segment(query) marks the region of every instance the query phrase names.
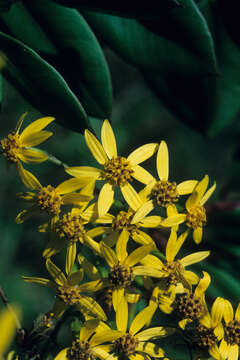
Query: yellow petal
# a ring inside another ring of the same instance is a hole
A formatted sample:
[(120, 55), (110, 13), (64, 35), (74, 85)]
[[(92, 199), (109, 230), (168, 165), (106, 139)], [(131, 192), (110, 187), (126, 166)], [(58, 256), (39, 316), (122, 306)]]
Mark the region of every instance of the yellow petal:
[(120, 235), (117, 241), (116, 247), (116, 251), (117, 257), (121, 264), (122, 263), (123, 263), (125, 259), (126, 259), (128, 255), (127, 250), (127, 245), (129, 238), (130, 235), (129, 232), (125, 229), (124, 228)]
[(159, 216), (148, 216), (144, 218), (141, 221), (141, 226), (144, 227), (149, 228), (153, 228), (157, 227), (161, 224), (162, 220), (163, 219)]
[(152, 310), (149, 306), (147, 307), (146, 307), (140, 312), (136, 315), (131, 324), (129, 331), (132, 335), (134, 335), (140, 331), (145, 325), (149, 320), (152, 315)]
[(139, 196), (142, 202), (143, 203), (147, 202), (149, 199), (151, 192), (153, 188), (156, 183), (156, 180), (154, 179), (149, 183), (139, 192)]
[(187, 281), (189, 283), (193, 285), (197, 284), (199, 280), (199, 278), (196, 274), (191, 271), (185, 270), (184, 273), (184, 277)]
[(149, 235), (139, 230), (138, 231), (138, 232), (132, 234), (132, 236), (133, 240), (142, 245), (152, 244), (154, 247), (155, 249), (156, 247), (155, 242), (153, 240)]
[(227, 324), (233, 320), (233, 308), (231, 304), (228, 300), (225, 299), (224, 312), (223, 316), (225, 321)]
[(69, 349), (70, 348), (66, 348), (62, 350), (61, 350), (54, 359), (55, 360), (66, 360), (68, 359), (67, 354), (67, 353)]
[(150, 342), (140, 342), (137, 346), (136, 350), (139, 351), (143, 352), (154, 358), (164, 357), (164, 351), (162, 348), (155, 344)]
[(135, 224), (139, 222), (154, 209), (154, 206), (153, 201), (150, 200), (143, 204), (136, 212), (132, 219), (131, 224)]
[(16, 322), (20, 312), (18, 308), (14, 307), (15, 308), (11, 308), (8, 310), (6, 309), (0, 312), (0, 318), (1, 334), (0, 339), (0, 356), (5, 353), (5, 352), (10, 344), (14, 336), (17, 324)]
[(61, 270), (49, 259), (47, 259), (46, 262), (46, 267), (48, 271), (53, 278), (56, 283), (61, 286), (67, 284), (67, 280), (65, 276)]
[(111, 184), (107, 183), (105, 183), (100, 191), (98, 199), (98, 207), (99, 217), (101, 217), (105, 215), (107, 213), (111, 206), (114, 200), (114, 192), (113, 187)]
[(76, 257), (76, 242), (71, 242), (69, 246), (67, 248), (66, 257), (65, 270), (67, 275), (70, 274), (73, 268)]
[(144, 184), (147, 184), (153, 181), (154, 179), (152, 175), (149, 172), (139, 165), (135, 165), (131, 167), (134, 172), (132, 175), (135, 179)]
[(198, 205), (198, 203), (200, 199), (199, 194), (194, 190), (193, 192), (188, 198), (185, 204), (185, 206), (187, 210), (188, 211), (189, 211), (197, 205)]
[(80, 254), (78, 256), (78, 261), (80, 265), (84, 270), (84, 271), (88, 277), (88, 278), (92, 280), (96, 280), (100, 279), (100, 274), (99, 276), (98, 270), (95, 266), (88, 261), (85, 257)]
[(167, 218), (161, 222), (161, 226), (166, 227), (172, 227), (182, 223), (186, 220), (186, 215), (184, 214), (177, 214), (179, 215), (171, 216)]
[(238, 321), (240, 321), (240, 303), (239, 303), (235, 313), (235, 319)]
[(217, 345), (215, 344), (208, 349), (208, 350), (211, 357), (217, 360), (224, 360), (221, 355)]
[(184, 195), (192, 193), (198, 182), (197, 180), (186, 180), (188, 181), (181, 182), (181, 183), (177, 185), (177, 190), (179, 194), (180, 195)]
[(32, 134), (40, 131), (45, 128), (51, 122), (56, 119), (52, 117), (43, 117), (45, 118), (41, 118), (33, 122), (24, 129), (20, 136), (20, 139), (23, 144), (27, 138)]
[[(108, 354), (110, 353), (106, 351), (98, 346), (99, 347), (94, 347), (92, 350), (94, 356), (95, 354), (95, 358), (99, 358), (101, 360), (117, 360), (118, 358), (117, 356), (113, 354)], [(112, 349), (112, 347), (110, 350), (111, 353)], [(106, 344), (105, 347), (107, 347)], [(110, 347), (110, 346), (111, 345), (107, 346)]]
[(126, 185), (121, 186), (121, 191), (123, 196), (125, 200), (128, 204), (132, 210), (136, 211), (141, 207), (142, 203), (142, 202), (139, 196), (132, 186), (128, 183), (124, 184)]
[(69, 285), (73, 286), (76, 285), (83, 280), (84, 273), (83, 269), (81, 269), (72, 273), (68, 276), (68, 280), (67, 280)]
[(161, 141), (158, 152), (157, 157), (157, 169), (158, 175), (160, 180), (168, 180), (169, 172), (169, 158), (168, 149), (167, 145), (165, 141)]
[(96, 317), (103, 320), (107, 320), (107, 319), (106, 315), (101, 307), (95, 300), (90, 297), (85, 296), (82, 295), (77, 306), (80, 312), (81, 312), (85, 315), (83, 316), (87, 315), (92, 317)]
[(203, 231), (202, 227), (197, 227), (197, 228), (193, 230), (193, 239), (196, 244), (199, 244), (202, 240), (202, 235)]
[(101, 139), (103, 147), (109, 159), (112, 159), (113, 157), (117, 157), (117, 149), (115, 136), (109, 121), (105, 119), (101, 130)]
[(106, 261), (110, 267), (113, 267), (118, 264), (118, 259), (115, 253), (112, 249), (102, 242), (101, 241), (100, 246), (102, 256)]
[(98, 279), (98, 280), (87, 282), (83, 284), (79, 285), (79, 290), (82, 292), (95, 292), (101, 290), (107, 286), (109, 286), (109, 282), (108, 279)]
[(86, 234), (84, 237), (84, 244), (91, 248), (93, 250), (99, 255), (100, 255), (100, 245), (89, 236)]
[(179, 327), (183, 330), (185, 329), (186, 325), (190, 322), (192, 322), (192, 320), (188, 318), (186, 319), (184, 319), (178, 322)]
[(25, 169), (23, 167), (19, 161), (17, 165), (18, 167), (19, 174), (21, 178), (21, 179), (25, 186), (32, 190), (41, 190), (42, 187), (40, 183), (34, 175)]
[(190, 232), (186, 231), (183, 233), (177, 238), (177, 236), (175, 230), (173, 230), (172, 229), (171, 234), (168, 240), (166, 248), (166, 257), (168, 262), (172, 262), (175, 258), (188, 235), (189, 233)]
[(151, 266), (161, 270), (163, 266), (163, 264), (161, 260), (156, 256), (149, 254), (145, 256), (144, 259), (141, 260), (141, 263), (147, 266)]
[(102, 178), (103, 171), (97, 168), (84, 166), (79, 166), (81, 167), (71, 167), (65, 168), (65, 171), (70, 175), (76, 177), (88, 179), (93, 179), (97, 180)]
[(89, 130), (85, 130), (85, 135), (84, 133), (86, 143), (90, 150), (92, 154), (95, 158), (99, 164), (105, 164), (108, 160), (107, 156), (101, 144), (97, 139)]
[(33, 216), (39, 214), (39, 210), (37, 206), (35, 205), (30, 208), (26, 210), (21, 211), (17, 216), (15, 220), (17, 224), (20, 224), (27, 220)]
[(228, 359), (231, 360), (238, 360), (239, 358), (239, 348), (238, 344), (233, 344), (235, 345), (231, 345), (229, 349)]
[(51, 280), (43, 278), (36, 277), (32, 277), (22, 276), (22, 279), (27, 282), (29, 283), (33, 283), (46, 286), (52, 288), (54, 290), (56, 290), (56, 284), (51, 281)]
[(45, 161), (48, 159), (48, 155), (44, 154), (41, 150), (27, 149), (22, 148), (18, 153), (18, 155), (19, 159), (26, 163), (32, 164), (36, 163), (40, 163)]
[(92, 237), (93, 238), (97, 237), (103, 234), (109, 234), (107, 233), (112, 232), (112, 228), (107, 227), (103, 227), (99, 226), (99, 227), (94, 228), (90, 230), (87, 232), (88, 236)]
[(207, 328), (210, 329), (212, 324), (211, 319), (211, 317), (209, 313), (208, 312), (204, 314), (199, 320), (200, 323)]
[(135, 266), (133, 269), (133, 275), (136, 276), (138, 275), (143, 276), (161, 278), (165, 276), (165, 277), (167, 276), (166, 272), (164, 272), (155, 268), (152, 266)]
[(79, 193), (68, 193), (63, 195), (62, 200), (64, 205), (80, 205), (84, 203), (88, 203), (92, 198), (92, 196), (83, 195)]
[(25, 113), (23, 113), (19, 119), (15, 128), (15, 132), (18, 134), (19, 132), (25, 117), (26, 117), (27, 113), (26, 111)]
[[(151, 339), (156, 339), (162, 337), (166, 335), (169, 335), (169, 330), (168, 328), (160, 327), (152, 327), (154, 328), (149, 328), (145, 330), (144, 330), (137, 334), (137, 337), (139, 341), (147, 341)], [(175, 331), (170, 329), (170, 332), (172, 333)]]
[(49, 131), (41, 131), (33, 133), (25, 137), (24, 142), (22, 142), (22, 146), (25, 147), (37, 146), (38, 145), (46, 140), (51, 136), (53, 135), (53, 133)]
[(199, 282), (194, 292), (194, 296), (201, 299), (206, 290), (210, 284), (211, 280), (210, 276), (207, 272), (203, 271), (204, 276), (203, 277)]
[(81, 328), (80, 333), (80, 337), (79, 335), (80, 341), (87, 341), (91, 336), (97, 329), (98, 326), (100, 322), (100, 319), (91, 319), (87, 321), (86, 321)]
[(203, 260), (210, 255), (210, 251), (201, 251), (199, 252), (193, 253), (185, 257), (180, 260), (181, 264), (185, 267), (201, 261)]
[(227, 343), (224, 339), (222, 339), (219, 347), (220, 354), (221, 354), (224, 360), (226, 359), (233, 360), (228, 357), (229, 353), (229, 350), (231, 345)]
[(136, 304), (140, 299), (141, 295), (140, 294), (126, 293), (125, 297), (127, 302), (132, 304)]
[(148, 254), (153, 250), (153, 245), (151, 244), (147, 244), (149, 245), (144, 245), (138, 248), (131, 252), (131, 253), (126, 259), (124, 262), (124, 264), (130, 267), (132, 267), (133, 266), (139, 262)]
[(112, 301), (113, 307), (115, 311), (116, 313), (118, 308), (118, 307), (121, 302), (123, 297), (124, 297), (124, 292), (125, 292), (123, 287), (117, 287), (113, 289), (112, 296)]
[(116, 309), (116, 322), (117, 328), (118, 330), (124, 332), (125, 334), (127, 330), (128, 318), (128, 304), (125, 298), (125, 296), (122, 296), (120, 302), (119, 300), (118, 305)]
[(211, 309), (212, 327), (216, 328), (215, 327), (221, 322), (224, 312), (225, 308), (225, 302), (223, 298), (219, 297), (217, 297), (214, 302)]
[(203, 179), (197, 184), (194, 190), (195, 191), (199, 194), (199, 198), (200, 200), (203, 196), (208, 186), (209, 180), (209, 176), (207, 175), (205, 175)]
[[(82, 187), (84, 187), (87, 183), (86, 179), (75, 178), (71, 178), (63, 182), (56, 187), (56, 191), (57, 193), (62, 195), (65, 194), (70, 193), (79, 189)], [(90, 197), (92, 194), (89, 195), (89, 196)]]
[(122, 331), (112, 330), (106, 330), (106, 331), (99, 333), (101, 332), (96, 333), (91, 339), (90, 342), (91, 346), (93, 346), (95, 347), (103, 343), (111, 342), (117, 339), (123, 335), (123, 333)]
[(158, 144), (156, 143), (150, 143), (142, 146), (133, 151), (128, 157), (127, 159), (134, 165), (138, 164), (145, 161), (146, 160), (152, 156), (156, 151), (158, 147)]
[(216, 183), (214, 183), (212, 187), (207, 191), (201, 199), (200, 201), (200, 205), (202, 205), (203, 206), (210, 197), (215, 190), (216, 186)]

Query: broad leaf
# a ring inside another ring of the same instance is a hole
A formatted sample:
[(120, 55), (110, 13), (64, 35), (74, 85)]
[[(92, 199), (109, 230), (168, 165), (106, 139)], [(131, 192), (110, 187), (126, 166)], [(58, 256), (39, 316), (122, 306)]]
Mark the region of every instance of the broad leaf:
[(0, 31), (0, 47), (4, 57), (5, 65), (3, 69), (3, 74), (9, 78), (23, 93), (40, 111), (46, 115), (53, 116), (63, 125), (75, 131), (83, 131), (88, 125), (86, 114), (82, 106), (65, 81), (57, 71), (49, 64), (41, 58), (38, 54), (22, 43), (5, 34)]

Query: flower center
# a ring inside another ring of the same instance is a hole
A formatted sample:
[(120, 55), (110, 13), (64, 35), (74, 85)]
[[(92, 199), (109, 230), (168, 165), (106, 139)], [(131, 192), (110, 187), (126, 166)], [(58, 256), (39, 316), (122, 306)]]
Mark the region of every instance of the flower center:
[(214, 333), (214, 329), (212, 328), (208, 328), (204, 326), (201, 324), (199, 324), (197, 328), (197, 345), (200, 347), (210, 347), (212, 346), (218, 342), (218, 340), (215, 334)]
[(226, 325), (225, 330), (225, 338), (228, 344), (235, 345), (235, 344), (240, 345), (240, 321), (237, 320), (233, 320)]
[(200, 299), (193, 296), (195, 295), (191, 294), (188, 294), (186, 295), (180, 296), (180, 297), (177, 304), (177, 309), (180, 314), (183, 318), (188, 318), (192, 320), (193, 320), (197, 319), (201, 317), (204, 311), (204, 308), (200, 301)]
[(55, 188), (50, 185), (46, 186), (48, 187), (43, 187), (40, 192), (37, 199), (38, 206), (39, 206), (41, 211), (45, 211), (49, 213), (50, 214), (58, 215), (60, 212), (60, 208), (62, 204), (62, 200), (60, 195), (56, 192)]
[(88, 341), (80, 341), (80, 339), (75, 339), (77, 340), (73, 341), (72, 346), (68, 349), (67, 354), (67, 359), (72, 360), (94, 360), (95, 358), (91, 350), (90, 345)]
[(2, 140), (1, 141), (1, 145), (3, 153), (3, 154), (8, 162), (14, 163), (18, 162), (18, 157), (17, 155), (21, 147), (21, 143), (18, 134), (14, 132), (10, 132), (7, 138), (5, 138)]
[(125, 185), (128, 181), (132, 181), (132, 175), (134, 171), (133, 171), (129, 161), (126, 158), (122, 157), (117, 157), (109, 160), (104, 166), (104, 178), (105, 178), (107, 182), (114, 186)]
[(125, 265), (118, 264), (112, 268), (109, 275), (109, 279), (113, 286), (116, 287), (124, 287), (130, 286), (134, 278), (133, 271), (132, 273), (132, 268), (128, 267), (123, 266)]
[(137, 338), (135, 338), (132, 334), (128, 333), (127, 333), (115, 341), (115, 347), (114, 349), (117, 355), (118, 353), (120, 359), (121, 357), (122, 356), (128, 356), (136, 352), (136, 348), (139, 342)]
[(177, 186), (176, 182), (170, 182), (166, 180), (161, 180), (156, 183), (151, 192), (150, 197), (155, 203), (155, 205), (166, 207), (171, 204), (177, 202), (179, 198), (179, 195), (177, 190)]
[(207, 221), (206, 216), (206, 211), (204, 207), (202, 206), (196, 206), (188, 211), (186, 221), (186, 225), (191, 228), (195, 229), (199, 227), (205, 226)]
[(57, 291), (57, 295), (59, 299), (63, 301), (65, 304), (69, 305), (73, 305), (79, 302), (81, 295), (79, 290), (78, 287), (74, 286), (59, 286)]
[(133, 217), (133, 214), (124, 211), (120, 211), (118, 215), (115, 218), (112, 223), (112, 227), (114, 231), (121, 231), (124, 229), (128, 230), (132, 236), (133, 233), (136, 233), (138, 229), (140, 226), (140, 224), (130, 224)]
[(165, 264), (162, 270), (166, 272), (167, 277), (167, 281), (168, 285), (176, 285), (181, 279), (184, 271), (184, 267), (183, 266), (180, 262), (176, 261), (174, 262), (170, 262)]
[(77, 215), (70, 213), (66, 213), (68, 214), (64, 214), (61, 220), (59, 220), (56, 226), (56, 232), (60, 237), (61, 238), (65, 238), (71, 242), (76, 242), (79, 240), (83, 239), (85, 232), (83, 221), (80, 216), (81, 215)]

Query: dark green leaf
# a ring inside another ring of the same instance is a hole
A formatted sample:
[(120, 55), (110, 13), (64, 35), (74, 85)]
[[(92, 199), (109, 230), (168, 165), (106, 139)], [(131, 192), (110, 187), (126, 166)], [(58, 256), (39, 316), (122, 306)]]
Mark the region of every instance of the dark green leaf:
[(151, 0), (146, 3), (142, 2), (138, 2), (138, 4), (130, 2), (131, 1), (112, 2), (100, 0), (95, 0), (91, 1), (87, 0), (53, 0), (56, 2), (63, 5), (81, 10), (81, 9), (92, 10), (105, 13), (114, 14), (120, 16), (132, 17), (143, 18), (153, 18), (158, 16), (159, 12), (163, 12), (172, 8), (176, 7), (181, 6), (181, 1), (175, 0), (161, 0), (161, 4), (153, 0)]
[(4, 12), (8, 11), (13, 3), (17, 1), (18, 0), (0, 0), (0, 12)]
[(22, 43), (5, 34), (0, 31), (0, 47), (5, 57), (6, 64), (2, 72), (25, 93), (24, 94), (44, 115), (55, 116), (57, 120), (66, 127), (76, 131), (83, 131), (88, 125), (86, 113), (78, 100), (59, 73), (54, 68), (41, 58), (38, 54)]
[(67, 82), (86, 110), (91, 115), (102, 118), (110, 116), (112, 105), (112, 91), (110, 73), (104, 55), (98, 42), (89, 26), (78, 11), (61, 6), (46, 0), (40, 1), (34, 0), (24, 5), (16, 4), (7, 15), (2, 16), (2, 20), (9, 29), (13, 35), (38, 52), (50, 63), (57, 69)]

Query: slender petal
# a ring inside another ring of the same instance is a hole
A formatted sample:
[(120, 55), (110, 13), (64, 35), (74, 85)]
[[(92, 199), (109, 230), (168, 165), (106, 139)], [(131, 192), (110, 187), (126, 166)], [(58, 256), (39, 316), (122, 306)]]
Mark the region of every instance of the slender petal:
[(21, 128), (23, 122), (27, 114), (27, 112), (23, 113), (19, 119), (15, 128), (15, 132), (18, 134)]
[(140, 275), (143, 276), (149, 276), (159, 278), (165, 277), (167, 276), (166, 272), (160, 271), (162, 270), (157, 269), (152, 266), (136, 266), (133, 268), (133, 272), (134, 276)]
[(24, 138), (24, 142), (22, 142), (22, 146), (27, 147), (36, 146), (43, 142), (53, 135), (53, 133), (49, 131), (38, 131), (40, 132), (35, 132), (30, 134)]
[(222, 339), (219, 347), (220, 353), (222, 356), (224, 360), (227, 359), (227, 358), (230, 360), (233, 360), (231, 359), (229, 359), (228, 355), (229, 355), (230, 345), (231, 347), (231, 345), (227, 343), (224, 339)]
[(103, 147), (106, 153), (110, 160), (111, 159), (117, 156), (117, 148), (115, 136), (109, 121), (108, 120), (104, 120), (101, 131), (101, 139)]
[(150, 195), (153, 188), (156, 183), (156, 180), (154, 179), (144, 187), (139, 193), (140, 198), (142, 201), (142, 203), (144, 203), (149, 200)]
[(145, 218), (145, 216), (149, 214), (154, 208), (154, 206), (153, 201), (150, 200), (143, 204), (136, 212), (132, 219), (131, 224), (135, 224), (139, 222)]
[(215, 327), (221, 322), (225, 308), (225, 301), (223, 298), (219, 297), (217, 297), (214, 302), (212, 306), (211, 310), (212, 326)]
[(83, 195), (79, 193), (68, 193), (63, 195), (62, 200), (64, 205), (80, 205), (87, 202), (88, 203), (92, 198), (92, 196)]
[(144, 245), (136, 249), (128, 256), (124, 262), (124, 264), (130, 267), (133, 266), (139, 262), (148, 254), (153, 250), (153, 245), (151, 244), (147, 244), (149, 245)]
[(201, 199), (200, 201), (200, 205), (202, 205), (203, 206), (210, 197), (215, 190), (216, 186), (216, 183), (214, 183), (212, 187), (207, 191)]
[(238, 321), (240, 321), (240, 303), (239, 303), (235, 313), (235, 319)]
[(142, 245), (152, 244), (156, 249), (156, 247), (155, 242), (153, 240), (149, 235), (139, 230), (137, 232), (132, 234), (132, 236), (133, 240)]
[(144, 184), (147, 184), (153, 181), (154, 179), (152, 175), (149, 172), (139, 165), (134, 165), (132, 168), (132, 169), (134, 172), (132, 175), (135, 179)]
[(107, 319), (106, 315), (101, 307), (95, 300), (90, 297), (84, 296), (82, 295), (77, 306), (80, 311), (85, 315), (83, 316), (87, 315), (91, 317), (96, 317), (103, 320), (107, 320)]
[(168, 180), (169, 172), (169, 158), (168, 149), (167, 145), (165, 141), (161, 141), (157, 155), (157, 169), (158, 175), (160, 180)]
[(112, 229), (108, 227), (102, 227), (101, 226), (91, 229), (87, 232), (88, 236), (89, 236), (93, 238), (97, 237), (103, 234), (108, 233), (111, 231), (112, 231)]
[(187, 324), (191, 322), (192, 322), (192, 320), (188, 318), (186, 319), (182, 319), (184, 320), (179, 321), (179, 323), (178, 323), (180, 328), (183, 330), (184, 330)]
[(97, 139), (89, 130), (85, 130), (85, 135), (84, 133), (86, 143), (90, 150), (92, 154), (99, 164), (105, 164), (108, 160), (106, 153), (103, 148), (101, 144)]
[(199, 197), (197, 201), (198, 202), (199, 202), (201, 198), (202, 199), (203, 196), (206, 191), (206, 190), (208, 186), (209, 180), (209, 176), (207, 175), (205, 175), (203, 179), (197, 184), (194, 190), (195, 191), (197, 192)]
[(45, 161), (48, 159), (48, 155), (44, 154), (41, 150), (27, 149), (22, 148), (18, 153), (18, 155), (19, 159), (26, 163), (32, 164), (36, 163), (40, 163)]
[(107, 286), (109, 286), (109, 282), (108, 279), (98, 279), (93, 281), (87, 282), (81, 285), (79, 285), (79, 288), (81, 292), (93, 292), (101, 290)]
[(110, 267), (113, 267), (118, 264), (118, 259), (115, 253), (112, 249), (102, 242), (101, 241), (100, 246), (102, 256), (106, 261)]
[(145, 307), (142, 311), (137, 314), (132, 322), (130, 327), (129, 332), (134, 335), (138, 333), (146, 324), (149, 320), (152, 315), (152, 311), (150, 307), (148, 306), (149, 307)]
[(99, 217), (101, 217), (105, 215), (107, 213), (111, 206), (114, 200), (114, 192), (113, 187), (111, 184), (107, 183), (105, 183), (100, 191), (98, 199), (98, 207)]
[(84, 244), (91, 248), (93, 250), (99, 255), (100, 255), (100, 245), (89, 236), (85, 234), (84, 239)]
[(56, 290), (56, 284), (51, 281), (51, 280), (43, 278), (36, 277), (32, 277), (22, 276), (22, 279), (27, 282), (32, 283), (43, 285), (51, 288), (54, 290)]
[(135, 350), (143, 352), (149, 355), (154, 358), (164, 357), (164, 352), (162, 348), (157, 345), (153, 343), (147, 342), (140, 342)]
[(206, 290), (210, 284), (211, 280), (210, 276), (207, 272), (203, 271), (204, 276), (203, 277), (199, 282), (195, 290), (194, 295), (198, 298), (202, 298), (203, 295)]
[(107, 331), (97, 333), (92, 337), (90, 341), (91, 345), (95, 347), (103, 343), (110, 342), (111, 342), (117, 339), (123, 335), (123, 333), (122, 331), (112, 330), (105, 330)]
[(162, 269), (163, 265), (162, 261), (157, 257), (153, 255), (149, 254), (145, 256), (144, 259), (141, 260), (141, 263), (147, 266), (152, 266), (156, 268), (157, 269)]
[(166, 227), (172, 227), (182, 223), (185, 222), (186, 218), (186, 214), (177, 214), (179, 215), (171, 216), (167, 218), (161, 222), (161, 226)]
[(126, 185), (121, 186), (121, 191), (123, 196), (125, 200), (128, 204), (132, 210), (136, 211), (141, 207), (142, 203), (142, 202), (139, 196), (132, 186), (128, 183), (124, 184)]
[(185, 267), (201, 261), (205, 259), (205, 258), (209, 256), (210, 252), (211, 251), (201, 251), (199, 252), (193, 253), (185, 257), (180, 260), (181, 264)]
[(218, 347), (217, 344), (214, 344), (214, 345), (210, 347), (208, 351), (209, 351), (210, 356), (214, 359), (219, 360), (225, 360), (222, 357)]
[(228, 323), (232, 321), (233, 319), (233, 308), (231, 303), (227, 300), (225, 300), (225, 305), (224, 312), (223, 316), (226, 323)]
[(69, 349), (70, 348), (66, 348), (62, 350), (61, 350), (54, 359), (55, 360), (66, 360), (68, 359), (67, 354), (67, 353)]
[(177, 241), (177, 235), (176, 231), (172, 230), (169, 238), (167, 243), (166, 250), (166, 258), (168, 262), (172, 262), (174, 259), (177, 253), (176, 245)]
[(127, 159), (134, 165), (138, 164), (145, 161), (146, 160), (152, 156), (156, 151), (158, 147), (158, 144), (156, 143), (150, 143), (142, 146), (133, 151), (128, 157)]
[(80, 341), (87, 341), (91, 336), (97, 329), (98, 325), (99, 325), (100, 321), (99, 319), (91, 319), (87, 321), (86, 321), (82, 327), (81, 326), (80, 334), (79, 339), (80, 337)]
[(238, 344), (233, 344), (235, 345), (231, 345), (229, 349), (229, 353), (228, 358), (230, 360), (238, 360), (239, 358), (239, 348)]
[(123, 263), (127, 257), (128, 256), (127, 249), (127, 245), (129, 238), (129, 232), (125, 229), (124, 228), (120, 235), (117, 241), (116, 247), (116, 251), (117, 257), (120, 263)]
[(117, 360), (118, 358), (114, 355), (110, 354), (106, 351), (98, 346), (99, 347), (95, 347), (92, 349), (94, 356), (95, 354), (95, 357), (100, 359), (101, 360)]
[(194, 285), (198, 283), (199, 279), (199, 278), (196, 274), (191, 271), (185, 270), (184, 273), (184, 277), (187, 281), (189, 283), (194, 284)]
[(139, 294), (131, 293), (127, 293), (126, 291), (125, 297), (128, 303), (135, 304), (140, 300), (141, 295)]
[(82, 269), (79, 270), (72, 273), (68, 276), (68, 284), (72, 286), (73, 286), (77, 284), (83, 280), (84, 272), (84, 270)]
[(124, 296), (124, 288), (122, 287), (117, 287), (113, 289), (112, 297), (112, 301), (115, 312), (117, 311), (119, 305), (122, 300), (122, 299)]
[(76, 177), (89, 179), (93, 179), (97, 180), (101, 178), (103, 173), (103, 171), (99, 169), (94, 167), (81, 166), (79, 167), (70, 167), (65, 169), (66, 172), (70, 175)]
[(24, 129), (20, 136), (20, 139), (22, 143), (25, 143), (25, 138), (26, 140), (29, 136), (29, 135), (40, 131), (45, 128), (51, 122), (56, 119), (52, 117), (43, 117), (45, 118), (41, 118), (33, 122)]
[(86, 179), (75, 178), (71, 178), (63, 182), (56, 187), (56, 192), (61, 195), (73, 192), (86, 185), (87, 183)]
[(76, 242), (70, 242), (69, 246), (67, 248), (66, 257), (65, 270), (67, 275), (70, 274), (73, 268), (75, 262), (76, 256), (76, 250), (77, 252), (76, 246)]
[(137, 334), (137, 337), (139, 341), (146, 341), (151, 339), (155, 339), (168, 335), (172, 334), (175, 330), (173, 329), (161, 327), (152, 327), (154, 328), (149, 328), (145, 330), (144, 330)]
[(193, 239), (196, 244), (199, 244), (202, 240), (202, 235), (203, 231), (202, 227), (197, 227), (197, 228), (193, 230)]
[(92, 264), (83, 256), (80, 253), (78, 256), (78, 261), (80, 265), (84, 270), (84, 271), (88, 277), (92, 280), (99, 280), (100, 278), (100, 276), (98, 272), (98, 269)]
[(22, 211), (17, 215), (16, 219), (16, 223), (19, 224), (20, 224), (32, 217), (32, 216), (37, 215), (39, 214), (39, 210), (37, 205), (35, 205), (30, 208)]
[(181, 183), (177, 185), (177, 190), (180, 196), (181, 195), (191, 194), (196, 186), (198, 182), (197, 180), (186, 180), (188, 181), (181, 182)]
[(47, 259), (46, 262), (46, 267), (48, 271), (53, 278), (56, 283), (61, 286), (63, 286), (67, 284), (67, 280), (65, 276), (61, 270), (49, 259)]
[(117, 328), (118, 330), (124, 332), (125, 334), (127, 330), (128, 318), (128, 305), (124, 295), (123, 297), (122, 295), (120, 302), (119, 300), (118, 305), (116, 309), (116, 322)]
[(34, 175), (25, 169), (23, 167), (19, 161), (17, 165), (18, 167), (19, 174), (21, 178), (21, 179), (25, 186), (32, 190), (41, 190), (42, 187), (40, 183)]
[(159, 216), (148, 216), (144, 218), (141, 221), (141, 226), (144, 227), (149, 228), (153, 228), (157, 227), (161, 224), (162, 220), (163, 219)]

